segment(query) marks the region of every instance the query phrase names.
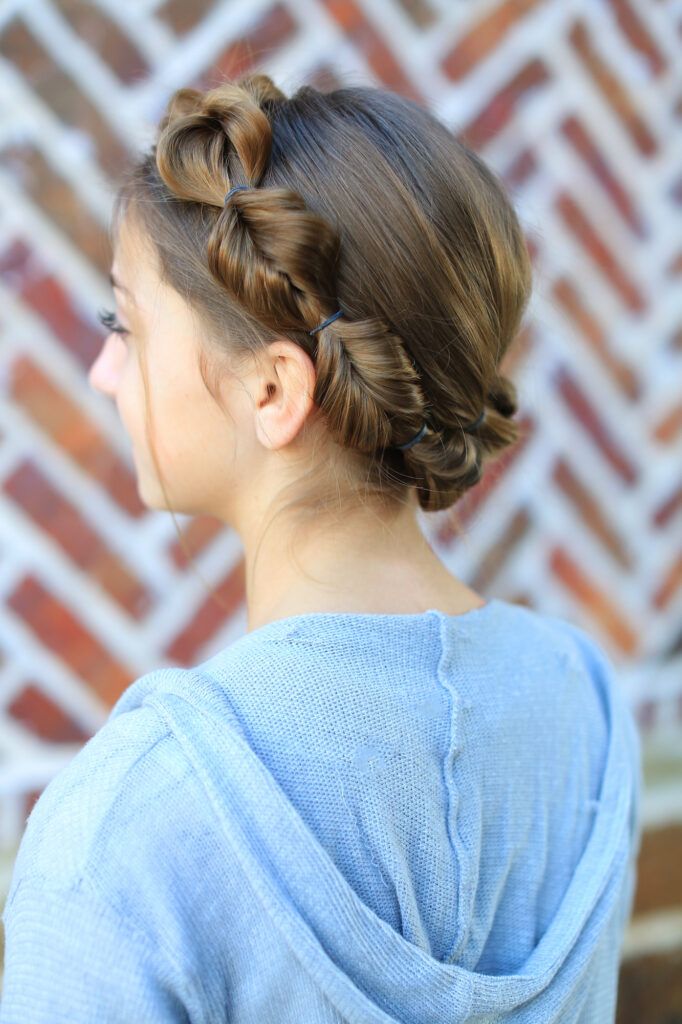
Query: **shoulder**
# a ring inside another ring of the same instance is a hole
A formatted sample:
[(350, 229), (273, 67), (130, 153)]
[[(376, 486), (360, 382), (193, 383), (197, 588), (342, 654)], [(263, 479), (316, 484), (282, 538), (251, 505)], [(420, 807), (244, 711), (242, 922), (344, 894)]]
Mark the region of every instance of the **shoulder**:
[(549, 666), (561, 668), (565, 685), (574, 693), (579, 692), (582, 686), (596, 697), (604, 716), (609, 718), (607, 710), (609, 705), (625, 703), (625, 696), (617, 667), (603, 645), (586, 629), (559, 617), (523, 608), (519, 610), (521, 618), (528, 621), (528, 628), (533, 630), (536, 636), (535, 657), (541, 661), (545, 659)]
[[(113, 837), (122, 858), (129, 854), (150, 822), (151, 811), (169, 800), (171, 792), (189, 778), (190, 769), (167, 724), (154, 706), (145, 702), (144, 696), (154, 691), (159, 676), (152, 671), (140, 678), (126, 690), (104, 724), (44, 789), (29, 815), (15, 862), (8, 897), (9, 902), (22, 879), (60, 888), (78, 887), (85, 876), (101, 865), (104, 851)], [(165, 670), (161, 673), (175, 673), (179, 679), (184, 670)]]
[(524, 605), (497, 600), (507, 628), (501, 636), (500, 652), (508, 651), (510, 645), (526, 651), (529, 656), (538, 661), (544, 660), (570, 669), (581, 668), (601, 673), (612, 670), (613, 666), (603, 646), (586, 630), (567, 620)]
[[(625, 702), (616, 668), (599, 642), (584, 629), (562, 618), (522, 605), (499, 601), (495, 615), (487, 619), (475, 636), (478, 670), (472, 700), (484, 709), (488, 723), (495, 722), (502, 733), (514, 732), (520, 742), (540, 748), (560, 741), (567, 761), (576, 753), (567, 737), (585, 734), (585, 747), (602, 756), (607, 745), (611, 706)], [(528, 725), (540, 721), (544, 724), (541, 730)]]

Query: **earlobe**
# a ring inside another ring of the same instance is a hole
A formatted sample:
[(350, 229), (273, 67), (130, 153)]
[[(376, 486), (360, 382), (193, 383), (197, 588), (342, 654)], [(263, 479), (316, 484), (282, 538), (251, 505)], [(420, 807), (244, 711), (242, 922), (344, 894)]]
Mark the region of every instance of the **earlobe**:
[(268, 397), (260, 402), (256, 415), (256, 436), (264, 447), (274, 450), (284, 447), (295, 439), (306, 419), (309, 403), (301, 400), (301, 396), (292, 395), (291, 391), (284, 391), (281, 387), (267, 384)]

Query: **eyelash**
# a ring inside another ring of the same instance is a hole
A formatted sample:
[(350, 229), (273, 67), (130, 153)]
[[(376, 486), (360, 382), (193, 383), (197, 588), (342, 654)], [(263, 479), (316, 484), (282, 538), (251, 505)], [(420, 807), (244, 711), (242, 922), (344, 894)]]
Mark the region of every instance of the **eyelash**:
[(119, 334), (123, 337), (127, 336), (130, 332), (121, 325), (117, 320), (114, 311), (100, 310), (97, 315), (99, 320), (105, 328)]

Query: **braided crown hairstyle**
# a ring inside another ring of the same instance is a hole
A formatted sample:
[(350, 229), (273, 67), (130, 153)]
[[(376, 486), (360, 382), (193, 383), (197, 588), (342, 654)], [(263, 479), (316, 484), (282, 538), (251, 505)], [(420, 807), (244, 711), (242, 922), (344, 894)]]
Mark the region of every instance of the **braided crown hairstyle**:
[[(129, 205), (158, 255), (160, 275), (198, 311), (215, 350), (227, 357), (251, 353), (280, 336), (299, 344), (313, 360), (317, 376), (313, 399), (324, 420), (327, 441), (338, 447), (332, 491), (338, 495), (340, 475), (354, 492), (402, 505), (413, 486), (424, 511), (447, 508), (480, 479), (486, 460), (519, 439), (515, 385), (500, 373), (498, 364), (517, 332), (531, 289), (531, 263), (519, 222), (499, 180), (483, 161), (422, 107), (387, 90), (348, 86), (325, 93), (306, 85), (288, 99), (265, 74), (255, 74), (204, 92), (185, 87), (173, 93), (152, 150), (133, 168), (117, 194), (113, 229)], [(344, 314), (313, 335), (309, 332), (341, 307)], [(415, 446), (399, 450), (427, 421), (427, 431)], [(305, 506), (317, 492), (312, 488), (289, 505)], [(484, 411), (485, 419), (472, 433), (462, 429)], [(201, 357), (201, 373), (210, 392), (216, 396), (205, 375), (207, 350)]]

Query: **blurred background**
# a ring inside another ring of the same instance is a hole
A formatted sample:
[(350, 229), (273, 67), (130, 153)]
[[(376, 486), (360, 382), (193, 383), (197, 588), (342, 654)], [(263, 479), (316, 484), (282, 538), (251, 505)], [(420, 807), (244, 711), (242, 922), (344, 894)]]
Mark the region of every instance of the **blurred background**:
[[(0, 6), (0, 756), (0, 906), (27, 815), (44, 786), (102, 724), (120, 693), (142, 673), (165, 664), (194, 665), (240, 636), (246, 629), (241, 542), (216, 519), (178, 517), (199, 575), (184, 555), (169, 513), (147, 510), (139, 500), (128, 441), (112, 401), (90, 390), (85, 376), (105, 337), (95, 312), (114, 303), (107, 278), (111, 259), (107, 230), (117, 179), (150, 142), (171, 91), (184, 85), (206, 88), (254, 69), (265, 70), (287, 94), (306, 82), (322, 88), (356, 84), (384, 85), (430, 108), (500, 174), (518, 211), (534, 260), (535, 292), (520, 335), (505, 363), (519, 390), (523, 438), (453, 510), (422, 519), (425, 531), (446, 565), (483, 595), (520, 603), (574, 622), (596, 638), (612, 660), (640, 726), (645, 760), (644, 828), (635, 909), (623, 952), (618, 1022), (682, 1023), (682, 3), (678, 0), (44, 0), (7, 0)], [(220, 594), (221, 606), (208, 594), (202, 578)]]

